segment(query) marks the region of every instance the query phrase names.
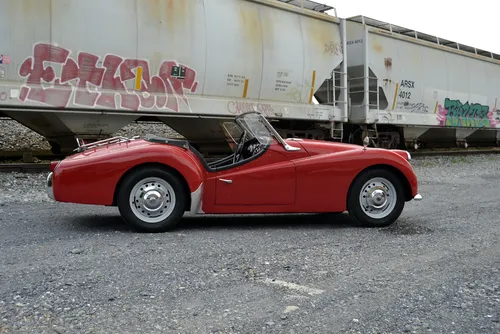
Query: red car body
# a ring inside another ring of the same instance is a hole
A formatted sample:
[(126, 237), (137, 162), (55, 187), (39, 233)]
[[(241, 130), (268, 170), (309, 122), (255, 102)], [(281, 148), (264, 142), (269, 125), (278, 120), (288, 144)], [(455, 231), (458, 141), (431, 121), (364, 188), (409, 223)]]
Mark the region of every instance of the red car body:
[[(167, 171), (179, 180), (183, 189), (184, 203), (183, 213), (188, 211), (194, 214), (299, 213), (342, 212), (348, 210), (348, 196), (354, 180), (367, 170), (382, 170), (390, 173), (399, 180), (404, 201), (419, 199), (417, 178), (409, 162), (410, 156), (406, 151), (379, 149), (326, 141), (271, 138), (260, 152), (247, 160), (220, 168), (211, 168), (205, 160), (187, 141), (150, 137), (134, 139), (119, 139), (92, 146), (61, 161), (52, 163), (48, 183), (48, 195), (57, 201), (94, 205), (119, 206), (118, 198), (123, 181), (137, 170), (147, 168), (158, 168)], [(155, 231), (154, 224), (146, 224), (150, 231)]]

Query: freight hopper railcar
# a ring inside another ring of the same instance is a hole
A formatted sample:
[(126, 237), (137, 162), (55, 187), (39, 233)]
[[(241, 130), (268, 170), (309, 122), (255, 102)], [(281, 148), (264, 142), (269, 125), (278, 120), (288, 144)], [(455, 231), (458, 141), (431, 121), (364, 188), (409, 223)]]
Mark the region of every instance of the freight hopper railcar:
[(307, 0), (110, 0), (103, 2), (96, 0), (0, 0), (0, 27), (5, 33), (0, 35), (0, 112), (22, 123), (48, 139), (55, 153), (70, 153), (76, 146), (75, 137), (88, 141), (105, 138), (134, 120), (158, 120), (167, 124), (205, 152), (229, 150), (220, 120), (253, 110), (262, 111), (283, 136), (338, 140), (361, 144), (367, 134), (373, 145), (386, 148), (417, 147), (423, 144), (441, 146), (477, 144), (498, 145), (500, 113), (496, 106), (500, 84), (500, 56), (460, 44), (365, 17), (341, 19), (326, 13), (335, 9)]
[[(498, 145), (500, 138), (500, 55), (366, 17), (356, 16), (347, 19), (347, 56), (350, 100), (349, 123), (358, 127), (351, 127), (351, 134), (366, 133), (382, 146), (393, 147), (399, 142), (413, 148), (429, 144), (439, 146)], [(359, 135), (353, 138), (359, 141)]]
[[(287, 0), (85, 0), (0, 0), (0, 55), (0, 112), (16, 120), (47, 138), (56, 152), (69, 153), (77, 146), (75, 138), (90, 141), (105, 138), (131, 122), (148, 118), (164, 122), (204, 151), (217, 150), (225, 136), (219, 121), (253, 110), (260, 111), (275, 122), (285, 136), (293, 136), (287, 131), (295, 126), (309, 137), (341, 136), (341, 122), (347, 121), (347, 86), (343, 21), (324, 12), (333, 9), (308, 0), (291, 2)], [(317, 90), (325, 81), (328, 89)], [(316, 95), (321, 104), (313, 102)]]

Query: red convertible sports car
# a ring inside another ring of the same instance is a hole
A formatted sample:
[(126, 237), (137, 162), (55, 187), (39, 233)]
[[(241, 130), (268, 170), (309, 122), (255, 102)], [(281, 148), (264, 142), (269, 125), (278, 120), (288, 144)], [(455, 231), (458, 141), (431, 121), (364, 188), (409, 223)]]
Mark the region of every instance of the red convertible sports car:
[(137, 229), (150, 232), (166, 231), (175, 227), (186, 211), (195, 214), (329, 213), (349, 212), (357, 221), (367, 226), (378, 227), (391, 225), (400, 216), (406, 201), (420, 200), (417, 178), (409, 162), (411, 155), (404, 150), (387, 150), (319, 140), (283, 139), (262, 114), (250, 112), (222, 124), (228, 138), (233, 144), (233, 154), (210, 163), (186, 140), (170, 139), (151, 136), (128, 138), (118, 137), (80, 146), (75, 154), (51, 163), (47, 184), (48, 196), (56, 201), (94, 205), (117, 206), (124, 220)]

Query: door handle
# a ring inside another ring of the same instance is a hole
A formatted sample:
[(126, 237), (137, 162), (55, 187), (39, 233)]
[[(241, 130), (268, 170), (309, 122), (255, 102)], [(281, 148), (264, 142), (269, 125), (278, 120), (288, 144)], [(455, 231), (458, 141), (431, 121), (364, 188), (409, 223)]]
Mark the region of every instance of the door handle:
[(220, 181), (230, 184), (232, 184), (232, 180), (224, 179), (219, 179)]

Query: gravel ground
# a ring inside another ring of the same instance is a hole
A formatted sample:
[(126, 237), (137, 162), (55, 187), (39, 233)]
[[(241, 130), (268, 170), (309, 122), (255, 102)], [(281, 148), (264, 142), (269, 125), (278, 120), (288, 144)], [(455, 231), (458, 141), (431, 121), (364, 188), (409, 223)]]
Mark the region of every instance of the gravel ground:
[(25, 150), (50, 150), (50, 146), (45, 138), (14, 120), (2, 120), (0, 122), (0, 126), (2, 130), (0, 133), (0, 150), (4, 151)]
[[(0, 120), (0, 126), (2, 130), (0, 133), (0, 150), (9, 151), (26, 150), (30, 151), (45, 150), (50, 150), (51, 148), (46, 139), (42, 136), (14, 120)], [(111, 135), (118, 135), (131, 137), (137, 135), (144, 135), (150, 133), (162, 136), (166, 136), (179, 137), (180, 135), (165, 124), (157, 123), (132, 123)]]
[(399, 221), (393, 226), (382, 229), (357, 228), (346, 215), (308, 215), (267, 217), (186, 218), (176, 232), (153, 235), (134, 233), (123, 224), (116, 209), (55, 203), (46, 201), (43, 175), (0, 174), (0, 269), (0, 332), (45, 333), (407, 333), (500, 333), (500, 222), (498, 207), (500, 172), (500, 156), (473, 156), (464, 158), (446, 157), (415, 158), (413, 162), (419, 176), (424, 201), (408, 203)]

